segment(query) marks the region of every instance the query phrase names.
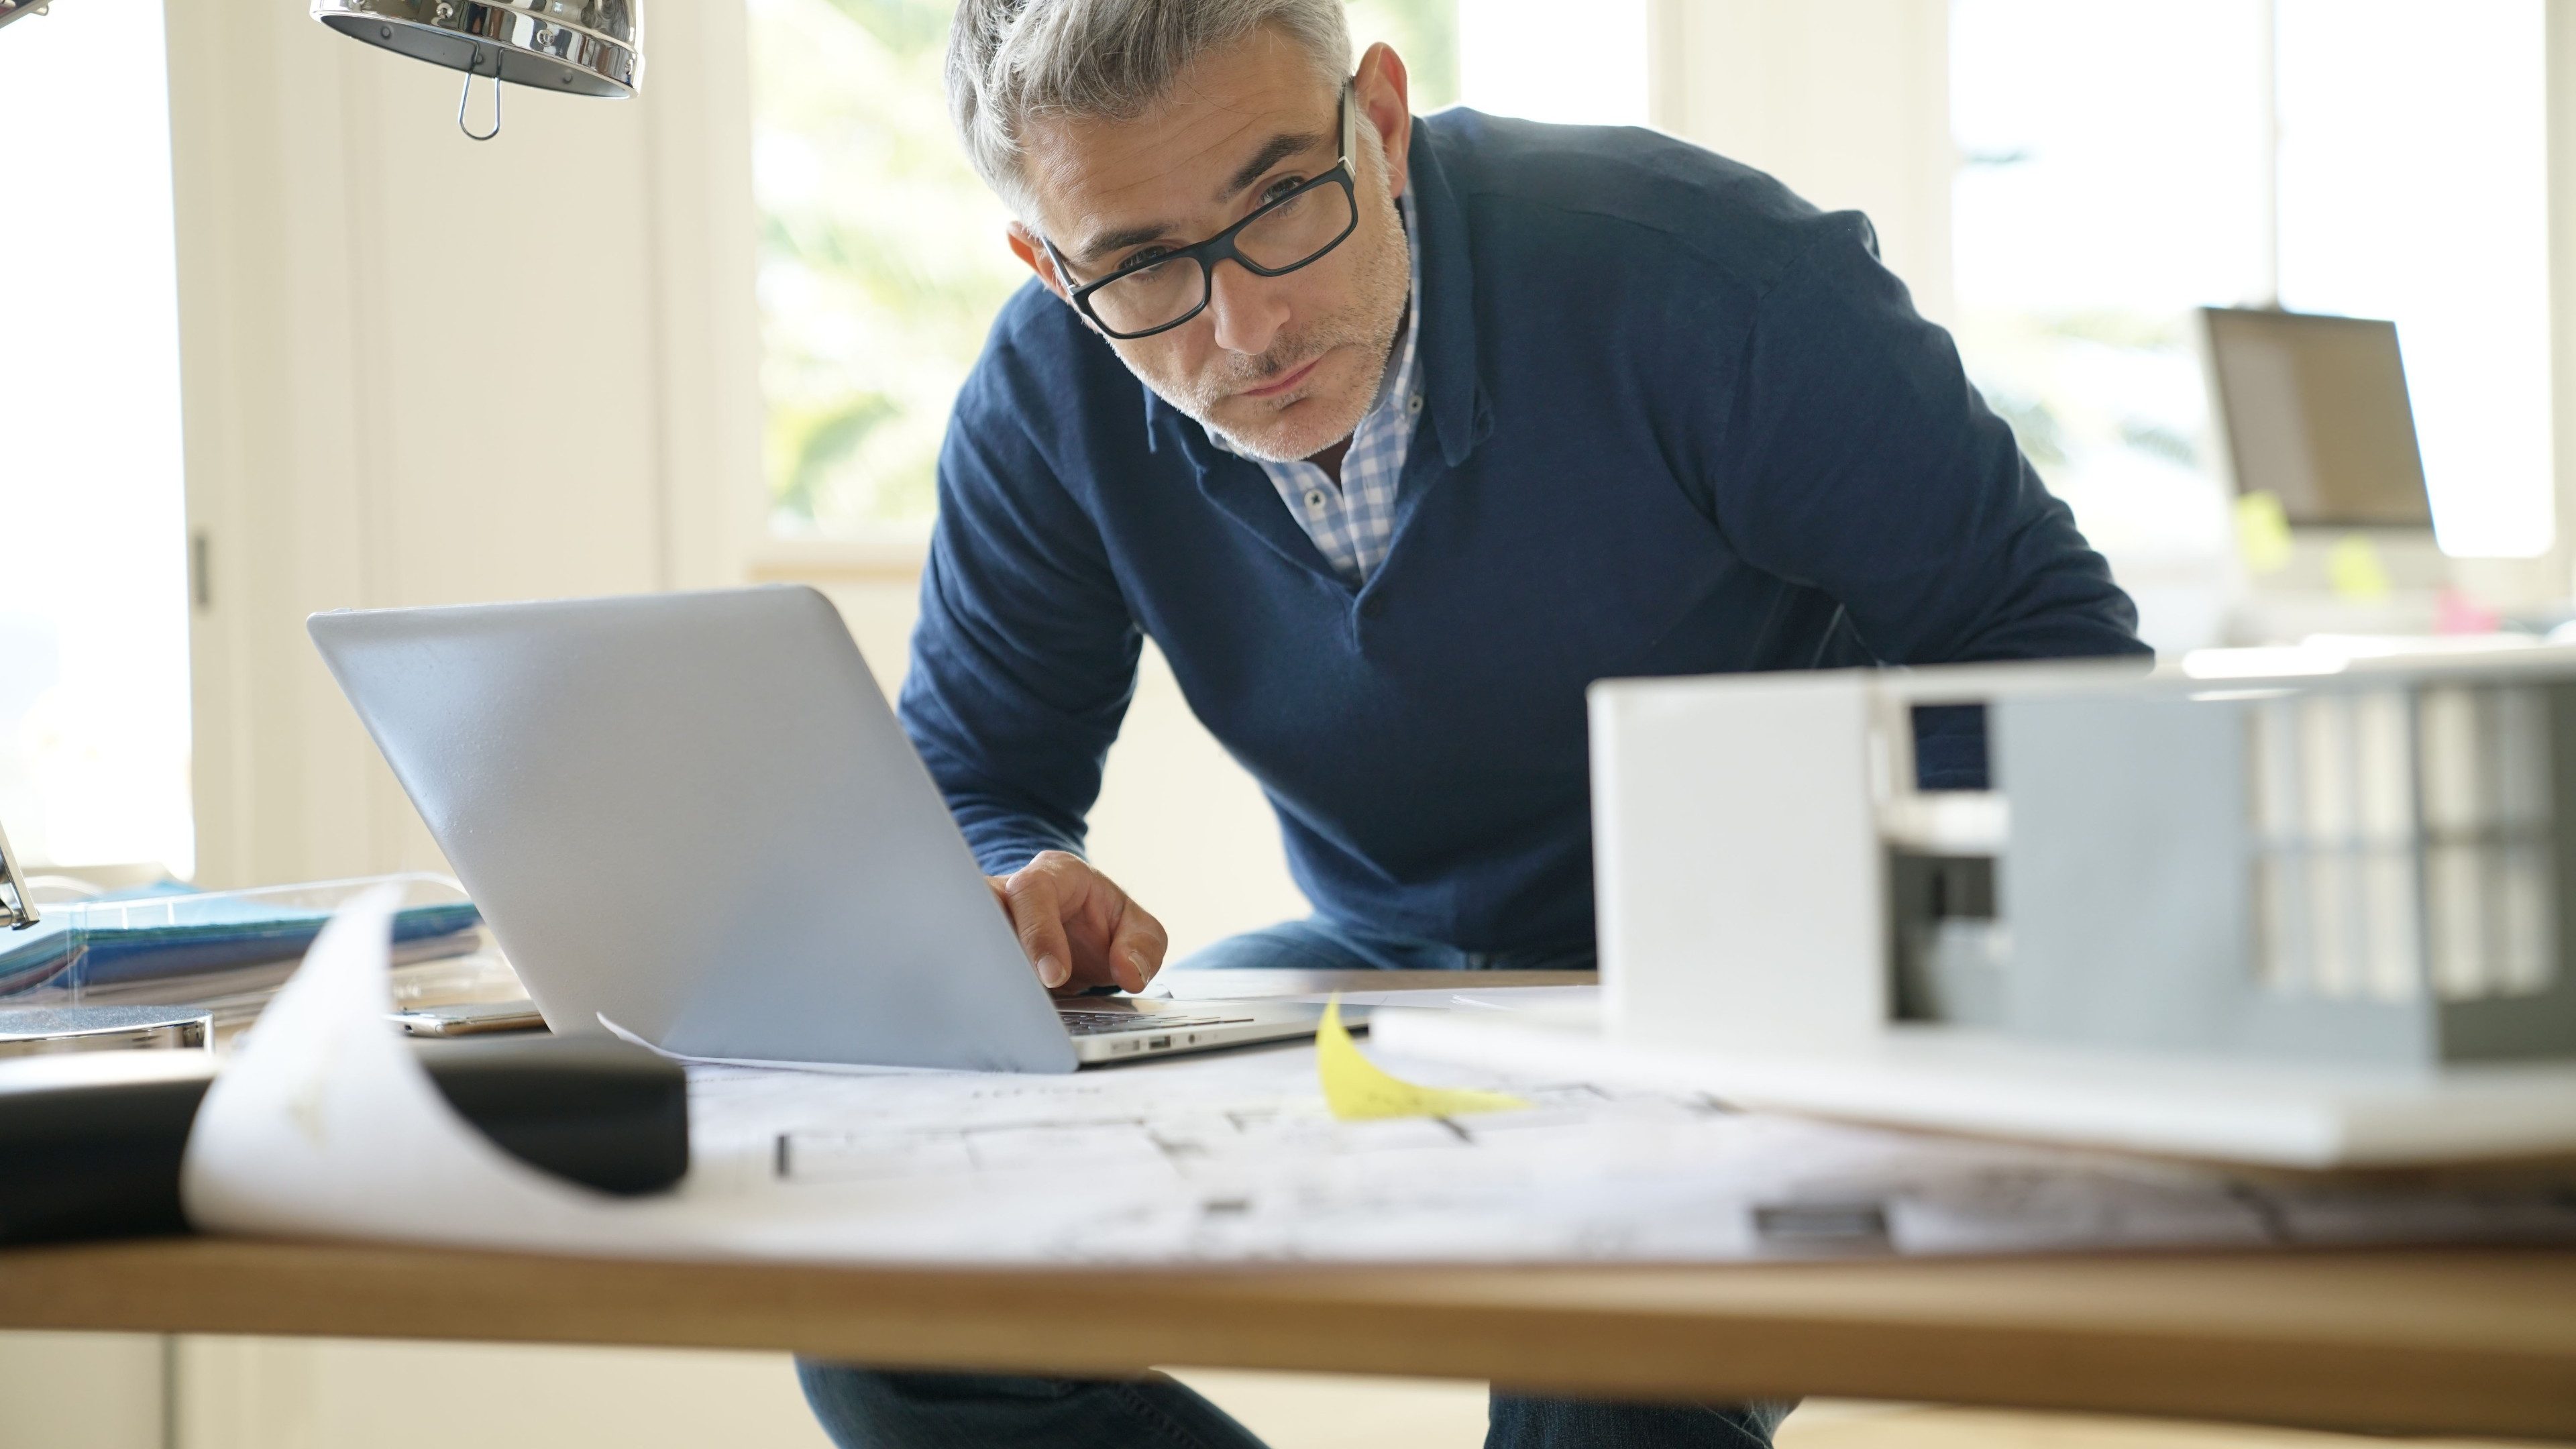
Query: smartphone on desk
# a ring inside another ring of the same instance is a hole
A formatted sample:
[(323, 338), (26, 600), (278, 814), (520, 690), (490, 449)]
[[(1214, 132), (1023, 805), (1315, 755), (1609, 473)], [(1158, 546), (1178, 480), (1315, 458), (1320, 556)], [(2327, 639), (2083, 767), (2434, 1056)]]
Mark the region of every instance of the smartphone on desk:
[(426, 1037), (448, 1037), (545, 1029), (545, 1021), (532, 1001), (522, 999), (502, 1002), (462, 1003), (418, 1008), (390, 1013), (390, 1019), (407, 1035)]

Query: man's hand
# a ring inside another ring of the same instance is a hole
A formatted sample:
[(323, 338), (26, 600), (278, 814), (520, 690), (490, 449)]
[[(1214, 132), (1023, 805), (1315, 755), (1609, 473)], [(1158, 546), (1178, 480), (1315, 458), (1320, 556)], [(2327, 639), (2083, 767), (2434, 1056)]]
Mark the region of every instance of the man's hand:
[(1074, 854), (1047, 850), (1011, 876), (987, 878), (1043, 984), (1058, 995), (1071, 995), (1093, 986), (1113, 984), (1131, 992), (1141, 991), (1161, 966), (1168, 944), (1163, 926), (1105, 876)]

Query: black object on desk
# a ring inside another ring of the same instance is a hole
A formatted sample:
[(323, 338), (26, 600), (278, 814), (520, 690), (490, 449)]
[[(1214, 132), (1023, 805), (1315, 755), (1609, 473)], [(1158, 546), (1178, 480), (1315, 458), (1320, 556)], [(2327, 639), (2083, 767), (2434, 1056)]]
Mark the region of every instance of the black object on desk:
[[(180, 1164), (196, 1110), (216, 1069), (211, 1052), (178, 1050), (71, 1053), (0, 1062), (0, 1244), (186, 1232), (179, 1196)], [(681, 1067), (640, 1048), (605, 1040), (527, 1037), (484, 1041), (415, 1043), (413, 1047), (446, 1100), (504, 1150), (535, 1168), (605, 1193), (637, 1196), (671, 1187), (688, 1166), (686, 1079)]]
[(529, 1036), (416, 1042), (411, 1044), (449, 1104), (509, 1153), (530, 1165), (602, 1192), (631, 1196), (668, 1189), (684, 1175), (689, 1164), (686, 1077), (682, 1066), (643, 1048), (612, 1039)]

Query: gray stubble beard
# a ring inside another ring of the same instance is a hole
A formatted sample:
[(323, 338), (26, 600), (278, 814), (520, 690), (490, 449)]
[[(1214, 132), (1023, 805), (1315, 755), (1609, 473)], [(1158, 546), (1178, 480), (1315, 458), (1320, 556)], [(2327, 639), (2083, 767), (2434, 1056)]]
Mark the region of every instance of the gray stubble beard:
[(1291, 455), (1236, 434), (1209, 420), (1213, 405), (1244, 384), (1279, 375), (1299, 364), (1265, 366), (1226, 379), (1212, 388), (1213, 399), (1176, 397), (1147, 377), (1142, 380), (1164, 400), (1218, 434), (1236, 453), (1273, 463), (1298, 461), (1351, 436), (1377, 399), (1411, 300), (1411, 261), (1401, 217), (1387, 180), (1382, 150), (1361, 193), (1368, 216), (1394, 244), (1382, 248), (1377, 264), (1360, 278), (1354, 314), (1378, 319), (1353, 340), (1333, 335), (1344, 330), (1340, 317), (1329, 319), (1317, 329), (1326, 339), (1320, 348), (1303, 336), (1291, 344), (1275, 343), (1269, 354), (1310, 360), (1352, 340), (1372, 344), (1376, 365), (1347, 424), (1322, 446)]

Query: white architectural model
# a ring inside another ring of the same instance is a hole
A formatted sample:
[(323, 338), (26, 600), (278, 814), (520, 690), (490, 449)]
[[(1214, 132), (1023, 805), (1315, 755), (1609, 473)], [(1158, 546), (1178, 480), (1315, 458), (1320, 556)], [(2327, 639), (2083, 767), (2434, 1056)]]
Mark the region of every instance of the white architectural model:
[[(2018, 1037), (2294, 1061), (2413, 1064), (2576, 1057), (2576, 980), (2558, 904), (2576, 893), (2576, 648), (2354, 661), (2249, 651), (2213, 661), (2235, 677), (2093, 665), (1610, 683), (1594, 691), (1595, 807), (1605, 980), (1613, 1023), (1638, 1037), (1847, 1046), (1905, 1021), (1985, 1028)], [(1914, 717), (1919, 706), (1985, 705), (1991, 792), (1915, 789)]]
[[(1593, 781), (1603, 1006), (1596, 1022), (1377, 1016), (1380, 1042), (1425, 1055), (1688, 1082), (1743, 1104), (1961, 1131), (2311, 1167), (2453, 1161), (2576, 1150), (2576, 884), (2576, 648), (2359, 659), (2312, 651), (2235, 651), (2156, 669), (2098, 663), (1607, 682), (1592, 691)], [(1916, 725), (1928, 709), (1925, 755), (1939, 774), (1989, 776), (1988, 790), (1919, 789)], [(1985, 749), (1961, 737), (1959, 705), (1983, 707)]]

